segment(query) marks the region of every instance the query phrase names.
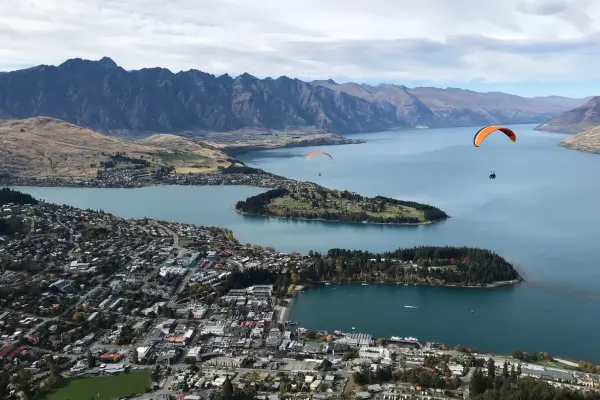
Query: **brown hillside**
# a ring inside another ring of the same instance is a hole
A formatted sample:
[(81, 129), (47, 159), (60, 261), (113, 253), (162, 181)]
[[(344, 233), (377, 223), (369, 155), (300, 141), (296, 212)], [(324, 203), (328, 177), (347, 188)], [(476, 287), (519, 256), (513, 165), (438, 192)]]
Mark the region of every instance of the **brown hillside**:
[(574, 136), (568, 138), (559, 143), (559, 146), (571, 149), (576, 150), (594, 153), (600, 153), (600, 125), (596, 125), (583, 130), (582, 132)]
[[(167, 137), (156, 139), (148, 138), (142, 143), (103, 135), (88, 129), (56, 119), (45, 117), (37, 117), (22, 120), (8, 121), (0, 121), (0, 174), (23, 177), (74, 177), (85, 178), (94, 177), (103, 162), (110, 161), (112, 155), (119, 153), (125, 156), (149, 162), (151, 168), (171, 165), (178, 169), (189, 167), (198, 171), (206, 171), (214, 169), (220, 159), (225, 166), (226, 155), (217, 151), (208, 151), (202, 148), (198, 148), (185, 139), (176, 137), (169, 138), (170, 135), (158, 135)], [(129, 168), (133, 166), (121, 162), (116, 168)]]

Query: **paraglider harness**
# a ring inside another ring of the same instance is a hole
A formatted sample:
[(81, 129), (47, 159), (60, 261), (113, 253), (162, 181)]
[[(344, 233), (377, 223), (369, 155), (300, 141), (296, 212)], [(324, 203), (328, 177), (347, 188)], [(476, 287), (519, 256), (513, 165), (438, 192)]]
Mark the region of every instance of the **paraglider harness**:
[(495, 172), (492, 171), (489, 176), (489, 179), (495, 179), (496, 177), (496, 176)]

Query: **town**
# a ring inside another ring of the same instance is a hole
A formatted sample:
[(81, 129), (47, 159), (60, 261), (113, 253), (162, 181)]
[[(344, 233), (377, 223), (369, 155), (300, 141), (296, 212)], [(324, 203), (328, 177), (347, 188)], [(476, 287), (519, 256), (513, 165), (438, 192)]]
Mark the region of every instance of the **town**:
[(118, 188), (133, 188), (157, 185), (194, 185), (198, 186), (213, 185), (246, 185), (267, 188), (286, 187), (297, 184), (296, 181), (266, 172), (260, 169), (252, 168), (237, 164), (227, 167), (219, 167), (218, 171), (203, 174), (185, 173), (177, 173), (172, 169), (163, 169), (156, 171), (150, 171), (146, 169), (139, 169), (131, 168), (98, 170), (97, 176), (92, 179), (88, 179), (68, 177), (16, 177), (0, 174), (0, 185), (52, 187)]
[(304, 286), (285, 277), (314, 266), (309, 256), (239, 243), (230, 230), (143, 219), (139, 220), (123, 219), (109, 214), (40, 202), (36, 204), (6, 203), (0, 207), (0, 364), (3, 368), (0, 383), (0, 398), (31, 399), (40, 394), (49, 400), (89, 398), (174, 399), (209, 399), (226, 388), (249, 391), (257, 398), (331, 399), (430, 399), (467, 398), (484, 383), (483, 375), (514, 382), (534, 378), (556, 387), (588, 392), (600, 390), (600, 376), (578, 364), (541, 354), (531, 358), (521, 353), (510, 356), (484, 354), (408, 337), (376, 338), (366, 332), (331, 332), (304, 329), (288, 319), (290, 302)]

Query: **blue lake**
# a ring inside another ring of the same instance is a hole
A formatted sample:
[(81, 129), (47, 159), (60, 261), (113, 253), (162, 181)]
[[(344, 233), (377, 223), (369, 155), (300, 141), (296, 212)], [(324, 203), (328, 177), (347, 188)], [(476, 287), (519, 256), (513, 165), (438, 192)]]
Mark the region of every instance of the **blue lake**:
[[(302, 293), (295, 301), (290, 317), (309, 329), (355, 329), (375, 335), (414, 335), (423, 339), (472, 346), (495, 351), (510, 351), (517, 347), (600, 362), (598, 309), (600, 302), (600, 258), (596, 250), (600, 231), (600, 215), (597, 211), (600, 187), (595, 181), (600, 172), (600, 156), (560, 148), (555, 145), (567, 136), (533, 131), (530, 125), (513, 126), (519, 139), (513, 144), (501, 133), (492, 136), (478, 149), (471, 144), (475, 128), (436, 129), (351, 135), (368, 143), (357, 145), (285, 149), (252, 153), (240, 157), (245, 163), (291, 178), (313, 181), (328, 187), (430, 203), (441, 208), (453, 217), (448, 221), (421, 227), (375, 226), (318, 222), (290, 221), (236, 215), (233, 209), (234, 202), (262, 191), (251, 187), (156, 187), (135, 189), (20, 188), (40, 198), (86, 208), (102, 209), (125, 217), (147, 217), (208, 225), (217, 225), (231, 228), (242, 241), (271, 246), (283, 251), (325, 250), (336, 247), (381, 251), (413, 245), (466, 245), (494, 249), (515, 265), (528, 282), (513, 287), (490, 290), (465, 290), (387, 285), (328, 287)], [(305, 156), (315, 150), (330, 152), (334, 158), (316, 157), (307, 161)], [(499, 177), (491, 182), (487, 176), (492, 169)], [(418, 302), (419, 309), (403, 308)]]

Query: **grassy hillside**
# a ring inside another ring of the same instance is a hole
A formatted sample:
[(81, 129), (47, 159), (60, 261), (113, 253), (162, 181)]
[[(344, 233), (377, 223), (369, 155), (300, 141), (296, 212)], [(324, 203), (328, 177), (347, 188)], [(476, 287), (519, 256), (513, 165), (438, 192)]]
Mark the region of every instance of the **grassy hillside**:
[(99, 169), (110, 168), (133, 168), (149, 170), (165, 167), (172, 167), (179, 172), (212, 172), (220, 165), (225, 166), (230, 165), (227, 155), (220, 151), (204, 147), (200, 144), (175, 135), (155, 135), (140, 141), (136, 141), (106, 136), (91, 130), (56, 119), (45, 117), (39, 117), (21, 120), (0, 121), (0, 175), (14, 177), (68, 177), (85, 179), (95, 177)]

